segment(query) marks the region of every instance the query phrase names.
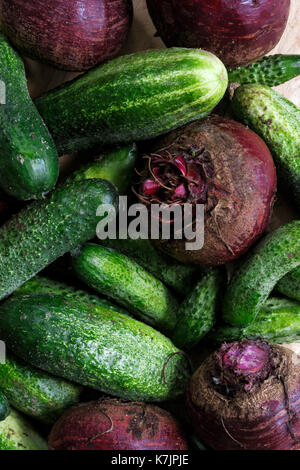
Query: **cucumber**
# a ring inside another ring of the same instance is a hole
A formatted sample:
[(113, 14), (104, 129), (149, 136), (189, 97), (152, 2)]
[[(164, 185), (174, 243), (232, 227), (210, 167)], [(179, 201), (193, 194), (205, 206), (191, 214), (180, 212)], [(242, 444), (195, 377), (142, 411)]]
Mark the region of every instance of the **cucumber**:
[(79, 300), (46, 294), (14, 295), (0, 305), (0, 325), (1, 335), (8, 348), (32, 365), (53, 374), (112, 395), (131, 400), (160, 401), (177, 397), (184, 392), (189, 373), (188, 359), (169, 339), (149, 326), (126, 316)]
[(93, 162), (84, 165), (78, 170), (73, 173), (67, 180), (68, 182), (77, 181), (84, 179), (88, 179), (99, 178), (108, 180), (114, 184), (115, 184), (118, 190), (119, 194), (125, 194), (129, 186), (133, 173), (137, 156), (137, 148), (135, 144), (117, 149), (105, 154)]
[(60, 378), (52, 376), (47, 373), (30, 366), (10, 353), (7, 353), (5, 364), (0, 364), (0, 389), (5, 395), (11, 405), (16, 409), (47, 424), (53, 424), (68, 407), (79, 402), (82, 389), (79, 385), (70, 383)]
[(263, 138), (269, 147), (273, 155), (277, 167), (279, 183), (286, 192), (290, 191), (295, 203), (300, 207), (300, 110), (292, 103), (283, 97), (274, 90), (266, 86), (260, 85), (245, 85), (238, 88), (235, 93), (232, 102), (232, 107), (235, 117), (247, 125)]
[(54, 187), (57, 181), (59, 168), (58, 161), (58, 155), (52, 138), (29, 95), (23, 62), (2, 34), (0, 32), (0, 75), (1, 87), (5, 87), (1, 91), (5, 92), (5, 100), (0, 100), (0, 184), (1, 188), (10, 195), (22, 200), (40, 198)]
[(73, 249), (79, 244), (95, 236), (97, 223), (101, 218), (96, 216), (97, 207), (101, 204), (113, 204), (117, 209), (117, 194), (113, 185), (105, 180), (85, 180), (63, 185), (56, 188), (49, 198), (41, 201), (36, 201), (24, 208), (0, 228), (0, 299), (6, 297), (18, 287), (60, 256)]
[(188, 297), (183, 302), (180, 307), (178, 317), (179, 318), (172, 336), (172, 340), (177, 347), (190, 349), (199, 342), (212, 328), (215, 322), (218, 304), (218, 297), (220, 290), (222, 277), (218, 270), (212, 270), (203, 277), (196, 285)]
[(268, 235), (250, 251), (248, 257), (235, 272), (227, 289), (223, 303), (223, 317), (226, 322), (234, 326), (246, 326), (254, 320), (266, 301), (269, 295), (279, 280), (286, 274), (300, 265), (300, 221), (295, 221), (278, 228)]
[[(10, 413), (10, 406), (6, 396), (0, 391), (0, 421), (1, 421), (5, 420)], [(1, 369), (1, 365), (0, 363), (0, 367)]]
[(276, 290), (283, 295), (284, 295), (292, 299), (294, 299), (300, 301), (300, 267), (299, 267), (289, 273), (280, 280), (276, 286)]
[(249, 84), (258, 83), (272, 87), (280, 85), (296, 77), (300, 74), (300, 55), (290, 55), (276, 54), (274, 55), (267, 56), (262, 59), (247, 66), (241, 66), (228, 72), (229, 82), (235, 82), (241, 84)]
[(176, 301), (170, 292), (163, 283), (149, 273), (134, 261), (126, 256), (114, 250), (90, 243), (73, 252), (72, 264), (75, 271), (79, 278), (89, 286), (120, 304), (147, 323), (165, 331), (173, 331), (177, 320), (176, 313), (179, 307)]
[(263, 339), (271, 343), (287, 343), (300, 341), (300, 303), (291, 300), (279, 298), (269, 298), (258, 314), (256, 318), (252, 323), (245, 327), (241, 328), (226, 326), (218, 328), (216, 332), (209, 338), (218, 342), (226, 342), (239, 341), (246, 338), (251, 339)]
[(164, 283), (170, 287), (176, 292), (182, 295), (187, 295), (192, 288), (194, 283), (201, 274), (201, 268), (185, 265), (182, 264), (157, 251), (152, 244), (150, 240), (142, 239), (131, 239), (114, 239), (101, 240), (99, 243), (105, 247), (114, 249), (132, 258), (149, 272), (159, 279)]
[(63, 295), (66, 299), (69, 298), (78, 299), (102, 307), (108, 308), (119, 313), (129, 316), (133, 316), (128, 312), (119, 306), (115, 305), (106, 299), (89, 293), (88, 292), (74, 287), (70, 285), (40, 276), (35, 276), (17, 289), (14, 293), (14, 295), (23, 294), (43, 293), (57, 295)]
[(12, 409), (10, 414), (4, 421), (0, 422), (0, 450), (47, 450), (47, 442), (39, 435), (26, 418), (17, 411)]
[(64, 153), (78, 151), (97, 145), (135, 142), (154, 137), (167, 132), (188, 122), (206, 116), (216, 106), (225, 93), (228, 82), (226, 69), (220, 60), (211, 53), (197, 49), (172, 48), (163, 50), (148, 50), (116, 58), (57, 88), (36, 99), (35, 103), (53, 136), (59, 152)]

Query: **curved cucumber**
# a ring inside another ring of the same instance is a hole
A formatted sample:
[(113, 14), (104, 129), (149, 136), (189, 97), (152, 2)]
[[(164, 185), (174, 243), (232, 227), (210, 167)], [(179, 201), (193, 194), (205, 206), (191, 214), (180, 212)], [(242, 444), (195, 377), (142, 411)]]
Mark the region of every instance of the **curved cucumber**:
[(179, 294), (186, 295), (192, 287), (194, 283), (201, 274), (201, 270), (197, 267), (182, 264), (157, 251), (149, 240), (139, 239), (112, 239), (102, 240), (98, 243), (108, 248), (111, 248), (124, 254), (132, 258), (149, 272), (173, 289)]
[(0, 364), (0, 389), (5, 395), (12, 406), (18, 410), (43, 422), (49, 424), (53, 424), (67, 408), (80, 401), (80, 394), (82, 390), (80, 386), (70, 383), (60, 378), (52, 376), (40, 370), (31, 367), (15, 357), (11, 354), (7, 354), (5, 364)]
[(46, 441), (39, 435), (26, 418), (17, 411), (12, 409), (10, 414), (4, 421), (0, 422), (0, 450), (46, 450), (48, 449)]
[(201, 340), (212, 328), (215, 322), (215, 318), (218, 302), (218, 294), (220, 293), (221, 281), (222, 278), (219, 271), (213, 270), (204, 276), (196, 285), (188, 297), (184, 300), (179, 309), (178, 318), (179, 318), (172, 336), (172, 340), (177, 347), (184, 348), (191, 348)]
[(253, 63), (247, 66), (242, 66), (228, 72), (229, 82), (235, 82), (241, 84), (249, 84), (258, 83), (272, 87), (280, 85), (296, 77), (300, 74), (300, 55), (290, 55), (277, 54), (273, 55), (267, 56), (261, 60)]
[(241, 328), (226, 326), (218, 328), (210, 338), (218, 342), (226, 342), (239, 341), (245, 338), (252, 339), (263, 339), (272, 343), (287, 343), (300, 341), (300, 303), (286, 299), (269, 298), (258, 314), (256, 318), (252, 323), (245, 327)]
[(99, 178), (108, 180), (113, 183), (117, 187), (119, 194), (125, 194), (130, 184), (135, 166), (137, 155), (137, 148), (135, 144), (117, 149), (105, 154), (93, 162), (84, 165), (78, 170), (73, 173), (67, 180), (67, 182), (78, 181), (84, 179), (90, 179)]
[(269, 295), (279, 280), (286, 274), (300, 265), (300, 221), (294, 221), (277, 229), (265, 237), (249, 254), (248, 258), (234, 274), (226, 292), (223, 304), (223, 317), (225, 321), (235, 326), (246, 326), (254, 320), (266, 301)]
[(220, 60), (211, 53), (197, 49), (172, 48), (164, 50), (148, 50), (116, 58), (40, 97), (34, 102), (51, 132), (60, 153), (76, 151), (98, 145), (134, 142), (154, 137), (167, 132), (188, 122), (207, 115), (218, 103), (225, 93), (228, 82), (226, 69)]
[(174, 346), (170, 340), (152, 328), (140, 322), (111, 310), (74, 299), (66, 299), (62, 296), (42, 294), (12, 296), (0, 305), (0, 323), (1, 335), (8, 347), (16, 354), (31, 364), (48, 372), (119, 397), (133, 400), (160, 401), (174, 398), (184, 392), (189, 373), (188, 361), (184, 354)]
[(78, 277), (90, 287), (107, 296), (123, 306), (147, 323), (159, 329), (168, 331), (172, 331), (175, 326), (177, 319), (176, 314), (179, 307), (169, 290), (162, 283), (134, 261), (126, 256), (114, 250), (98, 245), (89, 243), (84, 246), (73, 254), (73, 267)]
[(96, 216), (96, 211), (100, 204), (112, 204), (117, 210), (117, 194), (113, 185), (105, 180), (86, 180), (58, 186), (48, 199), (35, 202), (24, 208), (0, 228), (0, 299), (6, 297), (22, 284), (63, 254), (75, 248), (81, 243), (95, 236), (97, 222), (102, 219)]
[(294, 299), (300, 301), (300, 267), (299, 267), (289, 273), (280, 280), (276, 286), (276, 290), (283, 295), (284, 295), (292, 299)]
[(263, 138), (269, 147), (274, 157), (278, 172), (279, 182), (286, 192), (290, 190), (296, 204), (300, 205), (300, 110), (292, 103), (269, 87), (257, 84), (259, 85), (245, 85), (238, 88), (235, 93), (232, 102), (232, 107), (235, 117), (247, 125)]
[[(5, 420), (10, 413), (10, 406), (7, 398), (0, 390), (0, 421), (1, 421)], [(0, 366), (1, 368), (1, 363)]]
[(1, 88), (0, 93), (1, 97), (0, 102), (0, 185), (3, 190), (16, 198), (24, 200), (41, 197), (52, 189), (57, 181), (59, 168), (58, 163), (58, 155), (52, 138), (30, 97), (28, 92), (24, 66), (21, 59), (9, 44), (4, 36), (0, 33), (0, 72)]

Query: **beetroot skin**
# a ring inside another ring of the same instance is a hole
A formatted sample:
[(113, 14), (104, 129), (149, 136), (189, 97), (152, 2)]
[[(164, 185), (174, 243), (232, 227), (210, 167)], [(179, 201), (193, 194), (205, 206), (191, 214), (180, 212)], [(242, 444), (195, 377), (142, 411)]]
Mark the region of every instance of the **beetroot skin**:
[(197, 370), (192, 377), (187, 387), (186, 402), (188, 415), (196, 433), (201, 440), (213, 449), (220, 450), (300, 450), (300, 364), (294, 358), (293, 352), (283, 347), (268, 344), (262, 341), (243, 340), (245, 341), (222, 345), (221, 349), (208, 357)]
[(187, 443), (180, 427), (171, 414), (156, 406), (144, 403), (126, 402), (116, 399), (105, 399), (79, 404), (69, 409), (57, 422), (52, 429), (49, 439), (49, 448), (55, 450), (187, 450)]
[(41, 60), (61, 69), (73, 71), (84, 71), (116, 56), (126, 41), (132, 22), (132, 0), (0, 0), (0, 13), (1, 29), (8, 37), (17, 50), (31, 58)]
[(136, 191), (141, 201), (150, 207), (151, 204), (164, 203), (168, 205), (189, 203), (193, 204), (204, 204), (205, 213), (204, 240), (204, 248), (197, 250), (186, 250), (185, 239), (154, 240), (155, 245), (167, 254), (184, 263), (208, 266), (215, 266), (224, 264), (234, 260), (246, 252), (264, 231), (269, 220), (276, 190), (276, 172), (273, 160), (269, 150), (261, 138), (241, 124), (231, 120), (217, 116), (213, 116), (192, 123), (157, 140), (146, 156), (146, 166), (137, 185)]
[(167, 46), (199, 47), (215, 53), (229, 68), (250, 63), (261, 58), (274, 48), (279, 41), (285, 29), (290, 9), (290, 0), (166, 0), (147, 0), (148, 9), (159, 34)]

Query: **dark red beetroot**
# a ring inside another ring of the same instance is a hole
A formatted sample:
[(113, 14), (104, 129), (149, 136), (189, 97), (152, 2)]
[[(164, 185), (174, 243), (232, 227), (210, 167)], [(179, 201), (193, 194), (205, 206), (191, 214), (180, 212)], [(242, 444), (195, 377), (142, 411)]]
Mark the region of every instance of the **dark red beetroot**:
[(147, 0), (148, 9), (159, 34), (167, 46), (199, 47), (210, 51), (217, 55), (229, 68), (250, 63), (261, 58), (274, 48), (279, 41), (284, 31), (288, 18), (291, 0), (182, 0)]
[(12, 43), (20, 52), (27, 56), (47, 62), (58, 68), (75, 71), (82, 71), (90, 68), (117, 55), (126, 40), (132, 21), (132, 0), (0, 0), (0, 17), (1, 27)]
[(49, 448), (56, 450), (187, 450), (187, 444), (180, 426), (168, 412), (156, 406), (144, 403), (126, 402), (115, 399), (105, 399), (79, 404), (69, 409), (57, 422), (52, 429), (49, 438)]
[(161, 138), (153, 145), (147, 158), (147, 164), (137, 188), (137, 192), (141, 201), (147, 204), (149, 208), (152, 203), (181, 204), (188, 203), (205, 205), (204, 247), (198, 250), (185, 250), (186, 239), (155, 240), (156, 246), (171, 256), (185, 263), (212, 266), (222, 265), (239, 257), (251, 246), (264, 231), (270, 216), (276, 189), (276, 171), (272, 157), (266, 145), (256, 134), (237, 122), (217, 116), (212, 116), (203, 120), (192, 123)]
[(243, 342), (223, 345), (220, 350), (207, 358), (193, 375), (187, 389), (187, 398), (186, 402), (188, 414), (196, 433), (204, 443), (217, 450), (300, 450), (300, 368), (299, 361), (294, 362), (294, 355), (291, 351), (279, 346), (271, 346), (261, 341), (244, 340)]

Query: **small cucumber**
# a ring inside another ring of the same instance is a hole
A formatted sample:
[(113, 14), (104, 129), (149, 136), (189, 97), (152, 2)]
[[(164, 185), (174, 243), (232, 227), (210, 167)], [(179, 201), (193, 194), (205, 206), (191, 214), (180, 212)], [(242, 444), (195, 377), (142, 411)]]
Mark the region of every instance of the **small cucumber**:
[(286, 274), (300, 265), (300, 221), (295, 221), (280, 227), (268, 235), (250, 251), (248, 257), (235, 272), (226, 292), (223, 304), (223, 317), (226, 322), (234, 326), (246, 326), (254, 320), (266, 301), (269, 295), (279, 280)]
[[(10, 413), (10, 406), (7, 398), (0, 390), (0, 421), (1, 421), (5, 420)], [(0, 366), (1, 368), (1, 363)]]
[(177, 319), (176, 314), (179, 307), (176, 301), (168, 289), (162, 283), (134, 261), (126, 256), (114, 250), (90, 243), (73, 253), (73, 267), (78, 277), (90, 287), (107, 296), (126, 308), (147, 323), (159, 329), (167, 331), (172, 331), (175, 326)]
[(190, 348), (197, 344), (212, 328), (215, 322), (215, 318), (218, 304), (218, 296), (220, 291), (222, 276), (218, 270), (212, 270), (203, 277), (196, 285), (188, 297), (183, 302), (180, 306), (178, 317), (179, 318), (172, 336), (172, 340), (177, 347), (182, 348)]
[(226, 90), (228, 82), (226, 69), (222, 62), (211, 53), (198, 49), (172, 48), (157, 50), (148, 50), (116, 58), (57, 88), (36, 99), (35, 104), (53, 136), (60, 153), (70, 153), (95, 146), (134, 142), (151, 138), (167, 132), (188, 122), (209, 114), (222, 98)]
[(157, 251), (149, 240), (139, 239), (133, 240), (135, 239), (126, 238), (128, 239), (119, 239), (113, 240), (109, 239), (105, 240), (101, 240), (100, 244), (108, 248), (111, 248), (132, 258), (149, 272), (159, 279), (164, 283), (170, 287), (176, 292), (182, 295), (187, 295), (192, 288), (193, 284), (201, 274), (200, 269), (193, 266), (184, 265), (176, 261)]
[(272, 343), (287, 343), (300, 341), (300, 303), (291, 300), (279, 298), (269, 298), (258, 314), (256, 318), (252, 323), (245, 327), (241, 328), (226, 326), (218, 328), (216, 332), (211, 335), (211, 339), (220, 342), (226, 342), (239, 341), (245, 338), (252, 339), (263, 339)]
[(79, 402), (82, 389), (79, 385), (70, 383), (60, 378), (52, 376), (47, 373), (30, 366), (10, 353), (7, 353), (5, 364), (0, 364), (0, 389), (5, 395), (12, 406), (16, 409), (47, 424), (53, 424), (68, 407)]
[(78, 170), (73, 173), (67, 180), (68, 182), (77, 181), (84, 179), (90, 179), (99, 178), (108, 180), (113, 183), (117, 188), (120, 195), (125, 194), (130, 184), (135, 166), (137, 155), (137, 148), (135, 144), (117, 149), (105, 154), (93, 162), (84, 165)]
[(46, 441), (39, 435), (26, 418), (17, 411), (12, 409), (10, 414), (4, 421), (0, 422), (0, 450), (46, 450), (48, 449)]
[(9, 349), (32, 365), (53, 374), (112, 395), (131, 400), (154, 401), (161, 401), (174, 398), (184, 393), (189, 374), (189, 362), (184, 353), (175, 347), (170, 340), (152, 328), (138, 321), (108, 309), (75, 299), (47, 294), (33, 294), (29, 295), (15, 295), (0, 304), (0, 324), (1, 336)]
[(279, 184), (284, 188), (285, 192), (290, 191), (295, 203), (300, 207), (300, 111), (297, 107), (274, 90), (266, 86), (258, 85), (245, 85), (238, 88), (234, 94), (232, 102), (232, 107), (235, 117), (240, 120), (262, 137), (269, 147), (274, 157), (278, 173)]
[(0, 129), (0, 186), (8, 194), (22, 200), (40, 198), (54, 187), (57, 181), (59, 168), (58, 155), (52, 138), (30, 97), (28, 92), (24, 66), (21, 59), (1, 33), (0, 35)]
[(300, 301), (300, 267), (299, 267), (289, 273), (280, 280), (276, 286), (276, 290), (281, 294), (293, 299)]
[(273, 55), (267, 56), (261, 60), (253, 63), (247, 66), (242, 66), (228, 72), (229, 82), (235, 82), (241, 84), (251, 84), (258, 83), (272, 87), (280, 85), (296, 77), (300, 74), (300, 55), (290, 55), (277, 54)]
[(111, 204), (118, 208), (117, 194), (114, 186), (109, 181), (96, 179), (76, 182), (59, 186), (47, 199), (32, 203), (24, 208), (0, 228), (0, 299), (6, 297), (22, 284), (63, 254), (75, 248), (81, 243), (94, 237), (96, 233), (96, 225), (101, 218), (95, 215), (100, 204)]

